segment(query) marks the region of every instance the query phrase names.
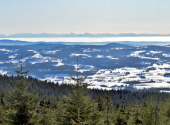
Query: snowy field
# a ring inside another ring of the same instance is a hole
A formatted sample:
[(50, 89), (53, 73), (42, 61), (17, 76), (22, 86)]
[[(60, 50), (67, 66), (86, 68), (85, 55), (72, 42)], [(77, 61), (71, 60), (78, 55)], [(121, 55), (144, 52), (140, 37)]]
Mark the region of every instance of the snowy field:
[(104, 89), (125, 89), (133, 91), (135, 90), (139, 91), (144, 90), (153, 90), (161, 92), (169, 92), (170, 90), (170, 42), (165, 42), (168, 44), (163, 46), (155, 45), (131, 46), (130, 44), (120, 44), (117, 42), (113, 43), (109, 43), (104, 45), (69, 45), (61, 44), (35, 43), (31, 45), (14, 46), (0, 45), (0, 52), (1, 56), (0, 61), (0, 73), (10, 75), (16, 75), (14, 71), (20, 68), (18, 62), (22, 52), (25, 70), (26, 69), (30, 70), (29, 75), (37, 78), (43, 80), (47, 80), (49, 81), (69, 84), (70, 83), (74, 83), (69, 76), (70, 74), (74, 76), (76, 75), (76, 70), (77, 56), (79, 60), (80, 75), (87, 76), (87, 79), (83, 82), (86, 82), (90, 84), (89, 88)]

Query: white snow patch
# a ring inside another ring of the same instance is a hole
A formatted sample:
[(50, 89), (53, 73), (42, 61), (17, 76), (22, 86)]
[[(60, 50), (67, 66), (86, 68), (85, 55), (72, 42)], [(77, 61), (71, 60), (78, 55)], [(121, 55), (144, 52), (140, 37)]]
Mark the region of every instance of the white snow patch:
[(4, 51), (12, 53), (14, 51), (6, 49), (4, 48), (5, 49), (0, 49), (0, 51)]
[(20, 62), (17, 60), (11, 60), (10, 62), (15, 64), (16, 63)]
[(158, 54), (163, 52), (161, 51), (150, 51), (150, 53), (154, 54)]
[(120, 58), (114, 58), (111, 56), (106, 56), (106, 58), (113, 59), (119, 60), (118, 59)]
[(37, 51), (33, 50), (26, 50), (34, 53), (37, 53)]
[(141, 50), (143, 51), (135, 51), (131, 53), (128, 57), (139, 57), (139, 54), (145, 52), (145, 50)]
[(161, 93), (170, 93), (170, 91), (166, 90), (160, 90)]
[(163, 53), (162, 56), (166, 57), (170, 57), (170, 54), (166, 53)]
[(9, 55), (8, 58), (16, 58), (16, 55)]
[(55, 53), (62, 50), (54, 50), (52, 51), (45, 51), (42, 53), (47, 54), (57, 54)]
[(97, 55), (96, 58), (104, 58), (104, 56), (102, 55)]
[(79, 54), (71, 53), (71, 55), (69, 55), (70, 57), (81, 56), (91, 57), (93, 57), (87, 54)]
[[(92, 71), (99, 69), (97, 67), (90, 65), (85, 65), (79, 64), (78, 69), (79, 67), (79, 72), (84, 73), (82, 72), (91, 71), (94, 70)], [(74, 69), (76, 72), (77, 68), (77, 64), (75, 64), (73, 65), (75, 69)]]
[(65, 64), (61, 62), (57, 62), (59, 63), (55, 65), (52, 65), (58, 67), (59, 66), (63, 66)]
[(0, 70), (0, 74), (3, 74), (1, 75), (7, 74), (7, 71)]
[(86, 88), (91, 89), (97, 89), (108, 90), (112, 90), (114, 88), (108, 88), (99, 86), (95, 85), (97, 86), (89, 86)]
[(48, 62), (50, 60), (44, 59), (35, 59), (37, 60), (29, 61), (31, 64), (41, 63)]
[(146, 57), (139, 56), (139, 58), (143, 59), (147, 59), (156, 60), (160, 60), (160, 58), (158, 58)]
[(163, 82), (161, 83), (147, 83), (137, 84), (133, 86), (133, 87), (137, 89), (141, 89), (148, 88), (146, 89), (153, 88), (170, 88), (170, 84), (168, 83)]
[(112, 48), (118, 50), (122, 50), (124, 48)]
[(63, 59), (59, 59), (55, 60), (51, 60), (51, 62), (61, 62), (62, 60)]
[(102, 50), (98, 49), (92, 49), (88, 48), (88, 49), (83, 50), (83, 53), (88, 52), (97, 52), (95, 51), (99, 52)]
[(37, 53), (30, 58), (42, 58), (42, 55), (38, 53)]

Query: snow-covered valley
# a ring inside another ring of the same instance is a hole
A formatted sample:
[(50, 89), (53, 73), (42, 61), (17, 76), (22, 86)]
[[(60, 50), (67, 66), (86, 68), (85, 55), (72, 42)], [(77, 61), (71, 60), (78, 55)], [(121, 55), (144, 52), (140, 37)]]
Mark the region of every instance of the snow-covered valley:
[(125, 89), (133, 91), (152, 90), (162, 92), (170, 92), (170, 45), (162, 46), (143, 46), (137, 47), (121, 44), (115, 43), (111, 43), (104, 45), (73, 45), (55, 44), (40, 43), (38, 44), (17, 46), (8, 46), (0, 45), (0, 52), (1, 56), (0, 61), (0, 73), (10, 75), (16, 75), (14, 71), (15, 70), (19, 69), (19, 62), (22, 52), (25, 70), (26, 69), (30, 70), (29, 75), (38, 79), (56, 82), (69, 84), (75, 82), (70, 79), (69, 75), (76, 75), (76, 70), (77, 56), (78, 58), (80, 75), (87, 76), (86, 80), (84, 81), (90, 84), (89, 88), (104, 89)]

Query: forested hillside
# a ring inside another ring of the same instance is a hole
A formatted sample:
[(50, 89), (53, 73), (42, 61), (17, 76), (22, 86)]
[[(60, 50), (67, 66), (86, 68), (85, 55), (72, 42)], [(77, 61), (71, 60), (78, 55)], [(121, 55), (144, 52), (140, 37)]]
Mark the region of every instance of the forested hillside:
[(82, 84), (82, 77), (78, 77), (73, 79), (76, 81), (76, 85), (56, 84), (49, 82), (45, 81), (41, 81), (35, 78), (22, 76), (23, 75), (13, 76), (0, 75), (0, 93), (1, 91), (0, 100), (1, 98), (0, 107), (0, 124), (6, 125), (11, 125), (15, 124), (20, 125), (27, 125), (31, 124), (40, 125), (68, 125), (74, 124), (79, 125), (83, 124), (104, 125), (150, 125), (154, 124), (161, 125), (170, 124), (170, 118), (169, 116), (170, 108), (169, 101), (170, 103), (169, 94), (164, 93), (142, 92), (134, 92), (123, 90), (110, 90), (112, 91), (94, 89), (88, 90), (87, 88), (88, 84)]
[[(35, 93), (38, 93), (38, 97), (41, 98), (48, 98), (52, 100), (56, 98), (63, 98), (64, 95), (67, 96), (70, 94), (73, 94), (73, 91), (71, 85), (67, 84), (63, 84), (59, 85), (57, 82), (56, 84), (52, 82), (42, 81), (37, 79), (30, 76), (28, 77), (27, 78), (27, 82), (31, 82), (31, 84), (29, 85), (27, 90), (35, 90)], [(140, 100), (138, 101), (141, 102), (148, 97), (153, 96), (157, 97), (159, 99), (165, 100), (168, 98), (169, 94), (165, 93), (161, 93), (145, 92), (137, 91), (133, 92), (125, 90), (111, 90), (110, 89), (109, 94), (111, 97), (114, 105), (120, 104), (134, 104), (136, 100)], [(0, 89), (1, 97), (5, 94), (12, 91), (14, 87), (11, 81), (18, 78), (16, 77), (18, 76), (14, 76), (0, 75)], [(88, 89), (88, 94), (95, 100), (98, 96), (102, 96), (100, 97), (104, 98), (107, 92), (107, 90), (92, 89)]]

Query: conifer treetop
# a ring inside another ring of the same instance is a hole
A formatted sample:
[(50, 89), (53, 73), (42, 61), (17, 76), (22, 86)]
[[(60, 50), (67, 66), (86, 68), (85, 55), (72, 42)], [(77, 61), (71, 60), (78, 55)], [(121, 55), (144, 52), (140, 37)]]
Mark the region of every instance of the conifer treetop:
[(23, 62), (22, 58), (22, 52), (21, 55), (21, 60), (19, 61), (20, 65), (19, 63), (20, 67), (20, 70), (15, 70), (15, 72), (19, 75), (24, 76), (22, 75), (27, 75), (29, 71), (27, 70), (24, 71), (23, 68), (24, 68), (23, 65), (24, 60)]
[(77, 64), (76, 69), (75, 67), (76, 71), (76, 77), (72, 77), (74, 76), (70, 75), (70, 78), (73, 80), (77, 82), (75, 83), (81, 85), (81, 82), (85, 80), (87, 77), (86, 75), (86, 77), (80, 76), (79, 75), (79, 70), (83, 68), (81, 68), (77, 65), (80, 64), (78, 62), (78, 56), (77, 58)]

